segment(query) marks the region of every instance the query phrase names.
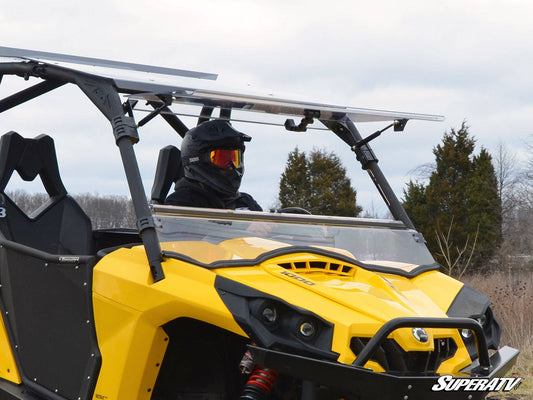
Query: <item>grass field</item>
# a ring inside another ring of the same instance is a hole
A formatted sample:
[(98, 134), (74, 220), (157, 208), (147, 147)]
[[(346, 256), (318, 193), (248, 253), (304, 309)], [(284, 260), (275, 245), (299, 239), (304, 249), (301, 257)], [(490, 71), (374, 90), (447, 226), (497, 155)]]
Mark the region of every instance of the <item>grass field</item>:
[(520, 272), (496, 273), (488, 275), (475, 275), (464, 277), (463, 281), (488, 296), (492, 303), (494, 312), (502, 327), (502, 338), (501, 345), (508, 345), (521, 351), (516, 364), (511, 371), (510, 375), (524, 378), (519, 388), (508, 394), (491, 394), (486, 399), (503, 399), (510, 400), (515, 399), (526, 400), (533, 400), (533, 271)]

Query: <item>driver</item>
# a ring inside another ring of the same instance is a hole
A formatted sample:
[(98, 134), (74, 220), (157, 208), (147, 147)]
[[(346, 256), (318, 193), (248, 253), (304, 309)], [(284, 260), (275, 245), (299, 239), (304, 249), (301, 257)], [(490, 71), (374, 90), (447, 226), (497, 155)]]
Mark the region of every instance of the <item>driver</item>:
[(245, 149), (244, 142), (249, 142), (251, 137), (234, 129), (229, 122), (221, 120), (212, 120), (203, 123), (189, 130), (184, 137), (181, 148), (181, 158), (184, 169), (184, 177), (177, 181), (174, 192), (166, 198), (165, 204), (183, 206), (261, 211), (263, 210), (251, 195), (239, 192), (240, 185), (244, 170), (243, 155)]

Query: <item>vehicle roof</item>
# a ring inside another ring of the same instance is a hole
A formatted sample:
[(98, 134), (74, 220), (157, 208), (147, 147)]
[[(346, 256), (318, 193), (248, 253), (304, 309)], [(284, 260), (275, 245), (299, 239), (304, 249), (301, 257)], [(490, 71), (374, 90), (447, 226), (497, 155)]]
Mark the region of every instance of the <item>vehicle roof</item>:
[(405, 119), (436, 121), (444, 121), (444, 116), (425, 114), (379, 110), (329, 104), (318, 102), (294, 99), (269, 93), (255, 93), (248, 90), (238, 90), (226, 88), (216, 81), (218, 75), (210, 73), (107, 60), (30, 50), (19, 49), (0, 46), (0, 62), (35, 62), (55, 65), (62, 68), (112, 79), (119, 92), (129, 94), (133, 99), (154, 100), (159, 101), (163, 98), (170, 98), (176, 103), (206, 105), (272, 114), (299, 116), (307, 116), (310, 111), (319, 113), (321, 119), (328, 119), (335, 115), (344, 114), (355, 122), (387, 121)]

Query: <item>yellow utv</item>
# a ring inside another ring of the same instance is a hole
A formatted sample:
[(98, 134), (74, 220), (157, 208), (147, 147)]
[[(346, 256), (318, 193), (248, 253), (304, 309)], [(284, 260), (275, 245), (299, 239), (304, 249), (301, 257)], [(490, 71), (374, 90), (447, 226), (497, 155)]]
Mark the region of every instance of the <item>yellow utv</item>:
[[(483, 399), (488, 391), (513, 387), (512, 378), (502, 378), (516, 360), (518, 350), (499, 346), (501, 329), (486, 296), (440, 272), (438, 266), (385, 179), (369, 142), (384, 130), (363, 138), (354, 124), (380, 120), (401, 131), (408, 120), (439, 121), (440, 116), (352, 108), (229, 91), (216, 88), (213, 74), (10, 48), (0, 47), (0, 83), (16, 81), (21, 87), (0, 98), (0, 113), (45, 99), (43, 95), (64, 85), (76, 86), (109, 121), (123, 166), (136, 216), (137, 228), (93, 229), (90, 219), (63, 186), (52, 136), (4, 125), (0, 148), (0, 400), (137, 400), (378, 399)], [(134, 149), (142, 126), (159, 116), (182, 138), (188, 129), (181, 117), (193, 111), (200, 122), (216, 118), (244, 123), (263, 121), (269, 128), (300, 132), (319, 126), (351, 148), (388, 205), (393, 219), (388, 220), (312, 215), (290, 208), (278, 213), (164, 206), (164, 198), (181, 173), (179, 146), (166, 145), (153, 154), (152, 165), (157, 168), (150, 197), (146, 195)], [(15, 172), (25, 181), (41, 180), (49, 199), (29, 216), (10, 199), (5, 188)]]

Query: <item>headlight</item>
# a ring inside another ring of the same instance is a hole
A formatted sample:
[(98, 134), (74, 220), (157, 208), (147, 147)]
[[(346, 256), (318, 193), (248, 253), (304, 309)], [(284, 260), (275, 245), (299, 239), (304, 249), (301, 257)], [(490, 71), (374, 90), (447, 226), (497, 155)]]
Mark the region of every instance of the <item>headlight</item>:
[(278, 312), (276, 307), (272, 304), (268, 304), (263, 307), (263, 308), (261, 312), (262, 319), (264, 323), (268, 324), (273, 325), (277, 324), (278, 320)]
[(417, 327), (413, 327), (415, 328), (412, 328), (412, 333), (416, 340), (417, 340), (422, 343), (427, 343), (429, 340), (429, 336), (427, 332), (424, 328)]
[(299, 331), (302, 336), (307, 339), (308, 339), (314, 336), (317, 330), (317, 329), (314, 323), (310, 321), (304, 321), (300, 326)]
[(286, 350), (303, 355), (319, 357), (334, 360), (338, 359), (338, 354), (331, 351), (333, 332), (333, 324), (307, 310), (290, 304), (281, 299), (220, 276), (216, 277), (215, 285), (224, 303), (234, 317), (236, 321), (251, 339), (254, 342), (261, 346), (272, 349)]
[(461, 336), (465, 339), (470, 339), (472, 336), (473, 335), (471, 330), (467, 329), (462, 329), (461, 332)]

